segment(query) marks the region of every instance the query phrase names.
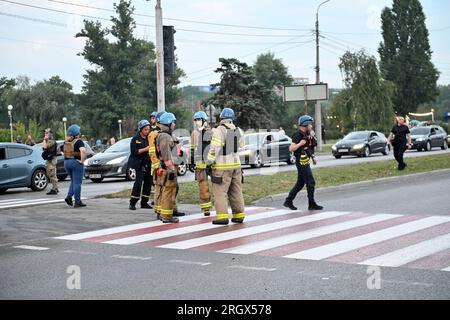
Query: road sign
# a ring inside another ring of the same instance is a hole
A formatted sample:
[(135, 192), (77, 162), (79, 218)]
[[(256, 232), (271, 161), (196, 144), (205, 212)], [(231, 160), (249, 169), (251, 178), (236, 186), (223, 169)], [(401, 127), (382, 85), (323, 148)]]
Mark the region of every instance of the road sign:
[(284, 101), (287, 102), (314, 101), (320, 101), (329, 99), (328, 90), (328, 84), (306, 84), (308, 85), (289, 86), (284, 88)]

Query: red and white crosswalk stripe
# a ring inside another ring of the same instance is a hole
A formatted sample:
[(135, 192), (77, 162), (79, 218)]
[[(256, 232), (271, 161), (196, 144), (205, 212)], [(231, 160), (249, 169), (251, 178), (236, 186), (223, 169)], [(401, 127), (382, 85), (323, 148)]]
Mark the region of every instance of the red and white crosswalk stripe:
[(165, 225), (158, 221), (105, 229), (55, 238), (62, 240), (77, 240), (120, 245), (140, 245), (163, 248), (201, 250), (232, 254), (249, 254), (311, 260), (321, 260), (366, 265), (393, 267), (404, 267), (450, 271), (450, 216), (419, 216), (392, 214), (370, 214), (358, 212), (296, 212), (280, 209), (251, 207), (247, 209), (247, 217), (244, 224), (233, 224), (222, 226), (210, 224), (214, 217), (205, 217), (201, 214), (191, 215), (182, 218), (180, 223)]

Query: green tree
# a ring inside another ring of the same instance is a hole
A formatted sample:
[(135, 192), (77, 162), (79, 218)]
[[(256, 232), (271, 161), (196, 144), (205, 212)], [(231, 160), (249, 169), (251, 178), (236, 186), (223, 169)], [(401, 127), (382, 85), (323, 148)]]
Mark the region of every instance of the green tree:
[(219, 89), (213, 96), (203, 101), (203, 106), (205, 107), (211, 104), (220, 109), (227, 107), (234, 109), (237, 118), (236, 122), (243, 130), (252, 129), (267, 128), (269, 116), (263, 105), (264, 98), (271, 93), (264, 86), (258, 83), (252, 69), (245, 63), (233, 58), (229, 59), (219, 58), (221, 65), (215, 72), (221, 74), (221, 81), (210, 86), (214, 90)]
[[(148, 118), (150, 113), (156, 109), (156, 85), (155, 48), (153, 43), (135, 38), (133, 33), (136, 26), (133, 16), (134, 9), (131, 5), (131, 1), (121, 0), (119, 4), (115, 4), (117, 17), (112, 17), (111, 21), (113, 25), (111, 28), (103, 28), (99, 22), (85, 21), (83, 29), (75, 37), (87, 38), (85, 47), (81, 55), (96, 68), (88, 70), (84, 78), (83, 94), (80, 96), (81, 114), (84, 124), (88, 126), (95, 136), (117, 135), (118, 125), (118, 120), (122, 119), (125, 123), (136, 122), (141, 119)], [(178, 69), (175, 75), (166, 81), (166, 105), (172, 105), (178, 98), (178, 90), (175, 86), (183, 72)], [(116, 41), (110, 41), (111, 35)]]
[(331, 113), (338, 116), (339, 120), (339, 124), (343, 134), (353, 130), (377, 130), (387, 132), (392, 124), (392, 118), (394, 115), (392, 97), (394, 90), (394, 86), (391, 82), (383, 80), (379, 71), (375, 57), (367, 55), (364, 50), (356, 53), (347, 52), (342, 56), (339, 66), (344, 77), (345, 90), (342, 91), (334, 98)]
[(394, 0), (392, 8), (385, 8), (382, 13), (381, 17), (382, 21), (382, 27), (383, 41), (380, 45), (379, 52), (381, 59), (380, 65), (384, 79), (391, 81), (396, 85), (396, 93), (393, 99), (396, 112), (404, 115), (410, 112), (415, 112), (420, 104), (434, 101), (438, 93), (436, 86), (437, 81), (439, 77), (439, 73), (431, 61), (432, 53), (429, 42), (429, 33), (425, 24), (426, 18), (424, 14), (422, 6), (419, 0)]

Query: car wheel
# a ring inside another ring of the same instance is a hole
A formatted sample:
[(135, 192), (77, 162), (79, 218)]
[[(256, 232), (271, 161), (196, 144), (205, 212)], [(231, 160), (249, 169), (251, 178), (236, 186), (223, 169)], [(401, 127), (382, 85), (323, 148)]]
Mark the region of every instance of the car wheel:
[(385, 156), (389, 155), (390, 151), (390, 149), (389, 145), (386, 145), (385, 148), (385, 150), (381, 153)]
[(58, 181), (62, 181), (61, 182), (66, 180), (68, 175), (60, 175), (58, 176), (57, 177)]
[(337, 159), (341, 159), (342, 157), (342, 155), (335, 155), (336, 160)]
[(294, 165), (296, 162), (296, 158), (294, 154), (292, 153), (290, 153), (289, 158), (287, 162), (288, 165)]
[(443, 150), (447, 150), (448, 149), (448, 145), (444, 139), (443, 144), (444, 145), (440, 148)]
[(425, 150), (425, 151), (429, 152), (427, 151), (431, 151), (432, 147), (431, 149), (431, 144), (429, 140), (426, 145)]
[(94, 178), (96, 179), (92, 178), (91, 181), (94, 183), (101, 183), (102, 182), (104, 178)]
[(256, 153), (255, 157), (254, 164), (251, 165), (252, 168), (258, 168), (262, 167), (262, 162), (261, 157), (259, 153)]
[(48, 184), (48, 179), (45, 171), (41, 169), (38, 169), (33, 173), (31, 183), (31, 189), (34, 191), (41, 191), (45, 190)]
[(136, 180), (136, 170), (131, 168), (128, 168), (126, 171), (126, 180), (128, 181), (132, 181)]
[(364, 149), (364, 157), (369, 157), (371, 153), (370, 150), (370, 148), (366, 146)]
[(179, 165), (178, 168), (178, 173), (177, 171), (178, 176), (182, 176), (186, 175), (188, 168), (187, 170), (187, 165), (183, 163), (184, 164)]
[(0, 190), (0, 194), (2, 194), (7, 193), (5, 192), (9, 189), (5, 188), (1, 188)]

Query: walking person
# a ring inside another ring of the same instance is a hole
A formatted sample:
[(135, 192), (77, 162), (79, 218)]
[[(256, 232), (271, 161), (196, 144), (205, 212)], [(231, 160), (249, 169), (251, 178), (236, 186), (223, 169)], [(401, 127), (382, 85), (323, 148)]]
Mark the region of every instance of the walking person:
[(33, 139), (31, 135), (28, 135), (27, 139), (25, 143), (27, 145), (31, 147), (33, 147), (36, 143), (34, 139)]
[(404, 154), (407, 149), (411, 149), (412, 143), (411, 134), (409, 128), (405, 123), (405, 117), (397, 117), (396, 120), (397, 124), (393, 127), (390, 134), (388, 138), (388, 142), (394, 149), (394, 156), (398, 164), (398, 170), (402, 171), (408, 166), (404, 161)]
[(292, 210), (297, 210), (293, 202), (298, 193), (301, 191), (306, 183), (309, 204), (308, 207), (309, 210), (323, 210), (323, 207), (318, 205), (315, 201), (315, 180), (310, 165), (311, 159), (315, 166), (317, 162), (314, 155), (314, 148), (317, 144), (312, 132), (313, 118), (307, 115), (300, 117), (298, 122), (299, 126), (299, 131), (296, 132), (292, 138), (292, 143), (289, 150), (290, 152), (294, 152), (298, 174), (297, 182), (289, 194), (285, 201), (284, 206)]
[[(80, 126), (74, 124), (69, 127), (67, 131), (68, 136), (64, 143), (63, 151), (65, 160), (64, 165), (66, 171), (69, 175), (71, 180), (67, 196), (65, 199), (66, 203), (70, 206), (74, 206), (75, 208), (86, 207), (86, 205), (81, 200), (81, 191), (84, 173), (84, 162), (86, 159), (86, 149), (84, 143), (80, 138), (81, 137)], [(75, 199), (75, 203), (73, 203), (73, 196)]]
[(131, 151), (128, 163), (128, 167), (135, 170), (136, 174), (136, 179), (132, 190), (129, 207), (130, 210), (136, 210), (136, 205), (140, 198), (141, 201), (141, 209), (152, 209), (152, 207), (149, 203), (152, 183), (151, 168), (151, 162), (149, 152), (148, 136), (150, 133), (150, 129), (151, 123), (147, 120), (141, 120), (138, 125), (138, 132), (132, 139), (130, 143), (130, 149)]
[(216, 225), (229, 225), (228, 204), (228, 200), (232, 211), (232, 217), (231, 222), (240, 224), (244, 222), (245, 216), (244, 199), (242, 189), (242, 172), (239, 153), (239, 148), (244, 145), (244, 140), (242, 132), (233, 122), (236, 119), (234, 110), (225, 107), (220, 115), (220, 123), (218, 127), (213, 130), (210, 148), (207, 158), (207, 163), (212, 169), (211, 179), (213, 184), (212, 188), (215, 200), (216, 216), (212, 223)]
[(44, 132), (43, 148), (44, 152), (43, 152), (42, 156), (46, 161), (46, 173), (52, 185), (52, 189), (46, 195), (57, 195), (59, 191), (57, 184), (57, 157), (56, 159), (57, 151), (57, 143), (54, 138), (51, 128), (47, 128)]

